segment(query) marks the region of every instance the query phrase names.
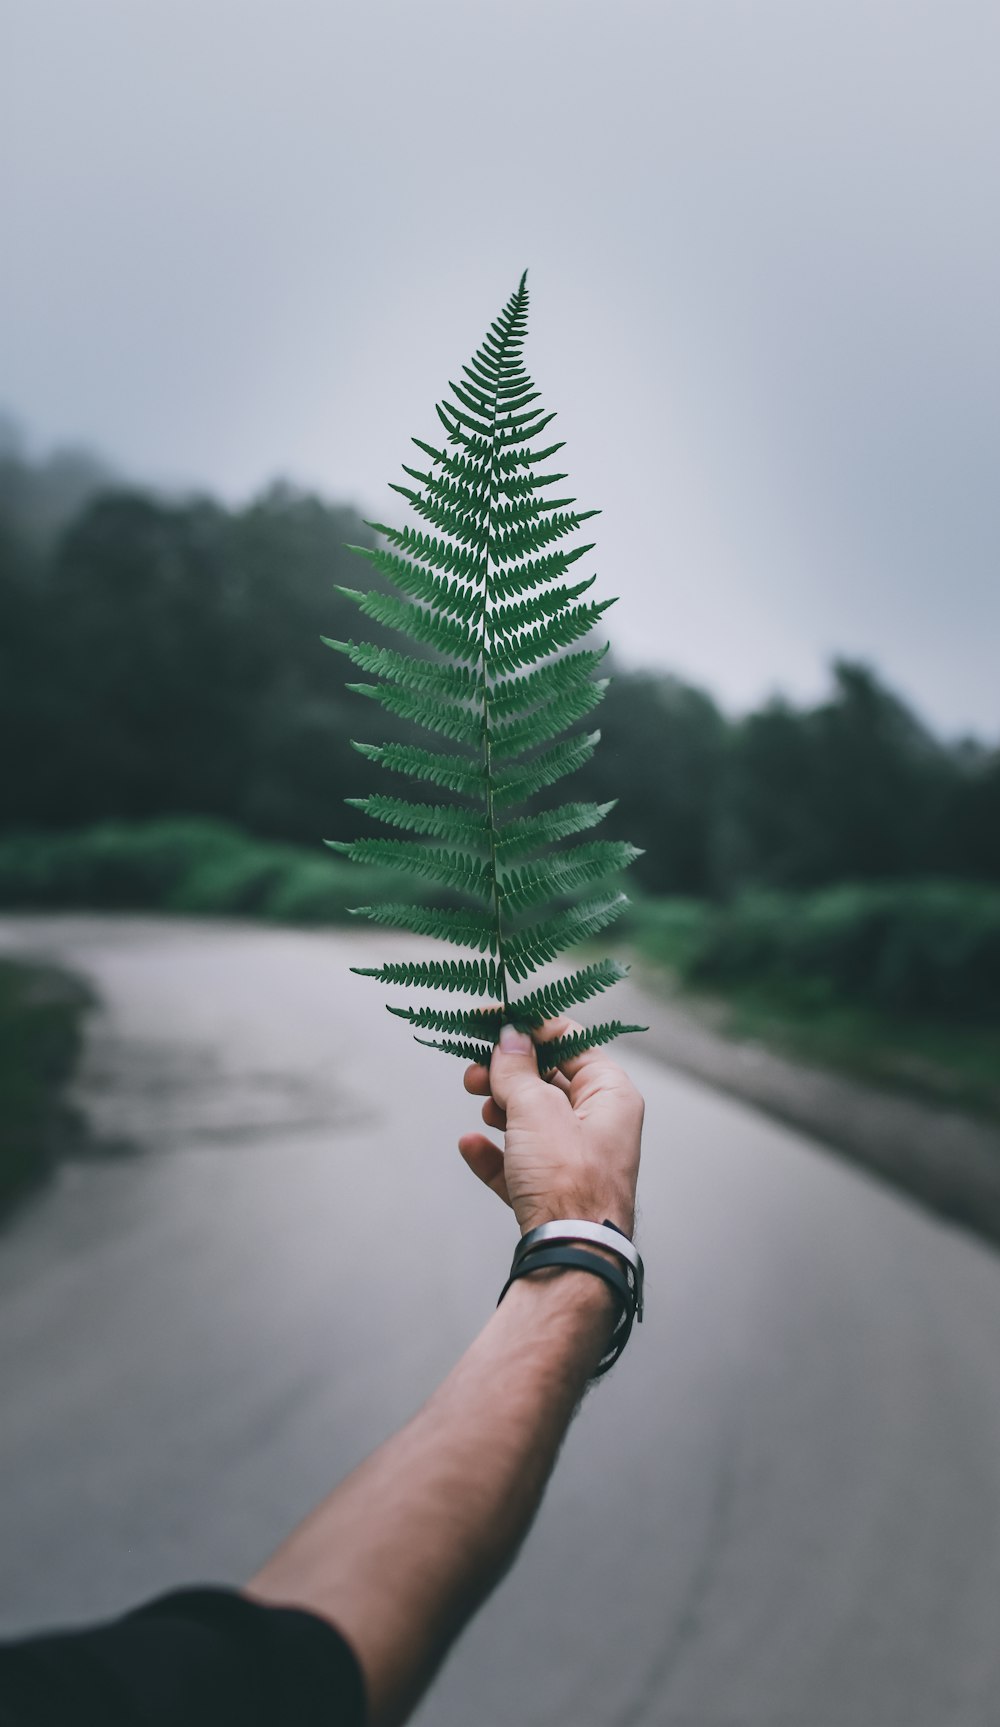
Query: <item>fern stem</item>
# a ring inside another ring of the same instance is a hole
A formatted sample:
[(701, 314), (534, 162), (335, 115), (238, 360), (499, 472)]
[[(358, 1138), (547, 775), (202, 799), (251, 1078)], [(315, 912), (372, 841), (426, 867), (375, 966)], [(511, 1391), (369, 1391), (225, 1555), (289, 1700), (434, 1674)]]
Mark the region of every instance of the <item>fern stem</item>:
[(503, 378), (503, 362), (507, 352), (510, 333), (522, 308), (525, 290), (522, 276), (512, 314), (504, 333), (496, 366), (497, 379), (491, 406), (492, 448), (488, 505), (485, 520), (483, 603), (480, 620), (481, 636), (481, 670), (483, 697), (483, 737), (487, 828), (489, 843), (489, 871), (491, 898), (497, 933), (497, 971), (500, 988), (503, 1020), (509, 1014), (509, 996), (503, 932), (503, 896), (498, 877), (491, 728), (490, 689), (488, 674), (487, 636), (491, 593), (489, 565), (489, 551), (493, 533), (495, 507), (498, 501), (500, 476), (498, 459), (499, 447), (497, 416), (500, 384)]

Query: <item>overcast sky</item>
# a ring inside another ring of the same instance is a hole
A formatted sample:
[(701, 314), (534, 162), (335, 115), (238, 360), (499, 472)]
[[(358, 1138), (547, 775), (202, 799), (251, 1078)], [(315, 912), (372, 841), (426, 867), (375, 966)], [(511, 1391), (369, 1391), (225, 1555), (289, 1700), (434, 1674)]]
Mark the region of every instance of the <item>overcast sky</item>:
[(1000, 336), (1000, 7), (984, 0), (354, 0), (0, 0), (0, 399), (31, 431), (38, 449), (67, 438), (91, 443), (128, 473), (243, 499), (278, 473), (381, 513), (412, 434), (434, 435), (433, 405), (528, 265), (532, 307), (527, 362), (567, 446), (560, 459), (583, 506), (604, 508), (597, 526), (599, 589), (622, 596), (609, 618), (614, 646), (627, 661), (673, 667), (738, 710), (773, 690), (815, 697), (834, 653), (866, 657), (944, 731), (1000, 732)]

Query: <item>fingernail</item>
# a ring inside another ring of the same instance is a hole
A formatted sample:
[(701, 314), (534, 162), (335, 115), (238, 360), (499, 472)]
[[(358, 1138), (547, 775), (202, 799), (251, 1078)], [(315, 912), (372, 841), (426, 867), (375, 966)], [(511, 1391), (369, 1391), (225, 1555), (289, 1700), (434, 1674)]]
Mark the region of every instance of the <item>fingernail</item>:
[(528, 1034), (520, 1030), (512, 1024), (505, 1024), (500, 1028), (499, 1041), (499, 1047), (504, 1053), (517, 1054), (529, 1054), (533, 1047), (532, 1040)]

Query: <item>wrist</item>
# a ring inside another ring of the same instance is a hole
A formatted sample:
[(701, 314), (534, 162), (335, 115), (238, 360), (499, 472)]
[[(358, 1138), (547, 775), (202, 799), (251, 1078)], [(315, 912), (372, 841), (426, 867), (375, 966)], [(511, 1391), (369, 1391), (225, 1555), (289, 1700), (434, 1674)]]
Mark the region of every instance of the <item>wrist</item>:
[(515, 1213), (522, 1239), (539, 1226), (568, 1218), (587, 1219), (595, 1223), (609, 1223), (631, 1242), (635, 1226), (634, 1202), (608, 1195), (604, 1200), (593, 1200), (589, 1202), (571, 1198), (562, 1202), (556, 1202)]
[(634, 1320), (643, 1321), (643, 1262), (633, 1243), (607, 1218), (598, 1224), (584, 1217), (569, 1217), (536, 1226), (521, 1238), (514, 1254), (509, 1277), (500, 1294), (498, 1306), (513, 1286), (540, 1273), (581, 1272), (608, 1287), (617, 1314), (608, 1350), (602, 1357), (595, 1376), (605, 1373), (617, 1360), (628, 1342)]
[[(613, 1289), (601, 1279), (588, 1272), (570, 1267), (543, 1266), (533, 1270), (527, 1270), (511, 1286), (508, 1297), (515, 1294), (521, 1288), (555, 1290), (562, 1287), (567, 1291), (566, 1304), (582, 1312), (615, 1314), (618, 1303)], [(613, 1263), (613, 1256), (596, 1248), (589, 1250)]]
[(512, 1284), (497, 1312), (511, 1311), (530, 1333), (532, 1338), (561, 1336), (568, 1346), (578, 1342), (601, 1353), (606, 1346), (618, 1314), (619, 1304), (613, 1290), (601, 1279), (588, 1272), (571, 1268), (543, 1267), (526, 1273)]

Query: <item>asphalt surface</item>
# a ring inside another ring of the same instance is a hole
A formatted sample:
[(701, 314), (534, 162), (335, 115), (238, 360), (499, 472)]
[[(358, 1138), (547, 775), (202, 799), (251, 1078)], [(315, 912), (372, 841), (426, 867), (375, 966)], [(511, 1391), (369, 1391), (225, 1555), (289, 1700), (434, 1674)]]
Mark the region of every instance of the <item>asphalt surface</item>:
[[(52, 955), (94, 980), (105, 1005), (92, 1022), (79, 1095), (103, 1154), (66, 1166), (0, 1237), (0, 1630), (85, 1621), (183, 1581), (241, 1581), (331, 1483), (416, 1407), (492, 1309), (512, 1247), (511, 1218), (460, 1164), (454, 1140), (476, 1117), (453, 1060), (418, 1048), (384, 1011), (382, 987), (346, 970), (382, 957), (378, 938), (180, 922), (73, 918), (3, 920), (0, 945)], [(993, 1727), (1000, 1705), (1000, 1259), (831, 1159), (802, 1137), (644, 1057), (636, 1038), (621, 1053), (649, 1100), (639, 1227), (648, 1270), (648, 1315), (618, 1369), (584, 1403), (536, 1526), (513, 1572), (463, 1640), (417, 1718), (426, 1727), (864, 1727)]]

